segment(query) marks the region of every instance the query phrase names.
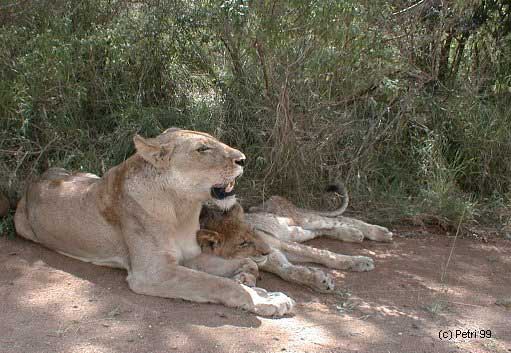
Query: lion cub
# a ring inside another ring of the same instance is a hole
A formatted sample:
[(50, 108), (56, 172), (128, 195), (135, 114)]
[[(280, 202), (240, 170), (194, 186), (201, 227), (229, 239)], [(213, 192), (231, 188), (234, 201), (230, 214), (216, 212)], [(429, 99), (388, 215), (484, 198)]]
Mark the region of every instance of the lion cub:
[(271, 235), (281, 240), (300, 243), (321, 236), (325, 236), (342, 241), (353, 242), (361, 242), (365, 239), (384, 242), (391, 242), (393, 234), (387, 228), (366, 223), (362, 221), (342, 216), (348, 205), (349, 199), (347, 190), (341, 182), (328, 186), (327, 191), (337, 198), (342, 198), (342, 204), (336, 210), (324, 212), (298, 208), (283, 196), (272, 196), (260, 206), (251, 207), (246, 215), (246, 221), (258, 230)]
[[(207, 207), (203, 207), (200, 219), (202, 228), (197, 233), (198, 242), (203, 252), (210, 253), (227, 258), (242, 258), (251, 257), (258, 265), (260, 270), (273, 273), (285, 280), (304, 285), (320, 292), (331, 292), (334, 288), (334, 284), (330, 275), (316, 268), (291, 264), (291, 261), (320, 264), (330, 268), (345, 270), (364, 271), (372, 270), (374, 267), (372, 258), (361, 256), (347, 256), (280, 239), (272, 233), (268, 233), (259, 230), (246, 221), (249, 214), (245, 215), (242, 208), (238, 203), (230, 210), (224, 212)], [(245, 284), (252, 284), (244, 281), (253, 279), (249, 275), (241, 274), (238, 280)]]

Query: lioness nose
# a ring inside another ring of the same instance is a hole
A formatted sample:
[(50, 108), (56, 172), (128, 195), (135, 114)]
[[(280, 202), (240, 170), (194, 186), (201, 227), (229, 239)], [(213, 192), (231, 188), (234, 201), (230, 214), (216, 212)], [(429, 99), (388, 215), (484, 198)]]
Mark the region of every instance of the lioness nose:
[(269, 245), (264, 242), (259, 244), (258, 243), (257, 249), (262, 255), (266, 256), (270, 254), (271, 253), (271, 249)]
[(230, 159), (236, 164), (240, 166), (244, 166), (246, 158), (244, 154), (242, 152), (232, 148), (229, 148), (228, 151), (228, 158)]

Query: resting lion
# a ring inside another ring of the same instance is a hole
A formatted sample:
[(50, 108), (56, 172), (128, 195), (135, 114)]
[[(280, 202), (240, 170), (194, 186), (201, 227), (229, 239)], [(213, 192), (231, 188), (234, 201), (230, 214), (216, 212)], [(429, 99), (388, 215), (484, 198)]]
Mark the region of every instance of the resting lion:
[(246, 215), (246, 221), (258, 230), (272, 235), (282, 240), (296, 242), (303, 242), (321, 236), (325, 236), (342, 241), (353, 242), (361, 242), (366, 238), (374, 241), (391, 242), (393, 234), (387, 228), (366, 223), (362, 221), (342, 216), (347, 207), (348, 201), (348, 192), (341, 182), (328, 187), (327, 191), (343, 197), (343, 201), (340, 207), (336, 210), (328, 212), (313, 211), (299, 208), (283, 197), (277, 196), (272, 196), (260, 206), (251, 207)]
[[(362, 256), (351, 256), (343, 255), (292, 242), (281, 240), (273, 234), (269, 234), (259, 231), (245, 221), (248, 214), (244, 214), (243, 209), (239, 204), (235, 204), (229, 211), (223, 211), (208, 207), (203, 208), (200, 219), (202, 229), (197, 232), (198, 241), (204, 253), (210, 253), (230, 259), (251, 257), (258, 265), (261, 270), (275, 274), (285, 280), (304, 285), (320, 292), (331, 292), (334, 288), (333, 280), (330, 275), (316, 268), (291, 264), (291, 262), (317, 263), (330, 268), (345, 270), (364, 271), (371, 270), (374, 266), (371, 258)], [(242, 284), (255, 285), (255, 278), (248, 278), (244, 277), (239, 279)]]
[(154, 138), (133, 137), (137, 153), (110, 170), (101, 178), (91, 174), (72, 174), (62, 169), (50, 169), (36, 182), (29, 185), (16, 210), (15, 223), (18, 234), (65, 255), (95, 264), (126, 269), (129, 287), (136, 293), (201, 302), (221, 303), (227, 306), (243, 308), (254, 313), (269, 316), (286, 314), (292, 310), (295, 301), (281, 293), (268, 293), (261, 289), (247, 287), (231, 279), (242, 274), (257, 275), (257, 267), (253, 261), (245, 259), (228, 260), (209, 254), (202, 254), (195, 235), (199, 227), (199, 216), (202, 203), (211, 200), (222, 208), (230, 207), (235, 201), (234, 190), (235, 179), (242, 174), (245, 157), (241, 152), (220, 142), (208, 134), (171, 128)]

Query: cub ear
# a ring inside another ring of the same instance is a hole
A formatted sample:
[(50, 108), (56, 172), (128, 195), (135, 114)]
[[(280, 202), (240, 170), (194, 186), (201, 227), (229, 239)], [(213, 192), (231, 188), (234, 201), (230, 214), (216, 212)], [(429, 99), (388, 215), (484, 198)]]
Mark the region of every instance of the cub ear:
[(217, 232), (209, 230), (203, 229), (201, 229), (196, 232), (197, 241), (201, 249), (214, 249), (218, 247), (220, 245), (222, 236)]
[(228, 217), (236, 219), (241, 220), (244, 218), (244, 212), (242, 207), (237, 201), (226, 213), (226, 214)]
[(155, 138), (145, 139), (136, 133), (133, 139), (134, 144), (137, 152), (142, 158), (154, 166), (158, 168), (164, 167), (169, 165), (170, 160), (171, 150), (168, 145), (169, 144), (163, 145)]

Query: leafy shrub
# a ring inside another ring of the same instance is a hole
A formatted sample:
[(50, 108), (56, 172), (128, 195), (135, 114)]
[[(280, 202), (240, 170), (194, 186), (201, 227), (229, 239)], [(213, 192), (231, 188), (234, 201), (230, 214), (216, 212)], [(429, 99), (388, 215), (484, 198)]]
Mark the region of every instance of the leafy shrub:
[(367, 214), (392, 220), (419, 213), (439, 215), (451, 222), (473, 219), (493, 205), (507, 205), (510, 181), (510, 111), (511, 77), (509, 29), (510, 5), (502, 0), (444, 3), (432, 1), (409, 7), (409, 2), (321, 1), (250, 2), (242, 0), (196, 2), (178, 1), (140, 2), (90, 0), (73, 3), (62, 1), (21, 2), (0, 13), (0, 188), (18, 198), (25, 181), (52, 165), (101, 174), (133, 153), (131, 138), (135, 132), (151, 136), (172, 125), (210, 132), (246, 152), (249, 157), (246, 174), (241, 184), (246, 204), (278, 192), (305, 206), (322, 206), (318, 195), (331, 178), (339, 176), (346, 180), (352, 194), (352, 210), (372, 210)]

